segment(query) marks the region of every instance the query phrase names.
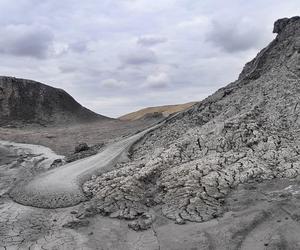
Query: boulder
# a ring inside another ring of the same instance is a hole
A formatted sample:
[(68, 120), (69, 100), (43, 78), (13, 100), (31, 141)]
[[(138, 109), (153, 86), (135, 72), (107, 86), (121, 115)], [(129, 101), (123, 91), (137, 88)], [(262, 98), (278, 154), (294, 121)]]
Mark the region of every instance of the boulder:
[(88, 147), (87, 143), (82, 143), (78, 144), (75, 148), (74, 154), (75, 153), (79, 153), (80, 152), (89, 150), (89, 145)]

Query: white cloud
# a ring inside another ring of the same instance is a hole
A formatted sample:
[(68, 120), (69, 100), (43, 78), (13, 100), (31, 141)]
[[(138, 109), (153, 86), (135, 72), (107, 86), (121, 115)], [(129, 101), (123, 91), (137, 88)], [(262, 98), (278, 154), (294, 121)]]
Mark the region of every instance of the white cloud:
[(124, 87), (127, 84), (123, 81), (119, 81), (115, 79), (111, 78), (110, 79), (106, 79), (101, 82), (101, 85), (106, 88), (110, 88), (112, 89)]
[(69, 45), (65, 43), (59, 42), (54, 42), (52, 45), (51, 50), (53, 51), (51, 51), (54, 56), (58, 56), (62, 55), (68, 51), (69, 49)]
[(170, 82), (170, 79), (168, 75), (164, 72), (159, 72), (148, 76), (146, 82), (146, 86), (150, 88), (157, 89), (164, 88), (168, 86)]
[(151, 47), (162, 43), (164, 43), (168, 40), (166, 38), (157, 36), (153, 36), (147, 35), (148, 36), (143, 36), (138, 39), (137, 42), (139, 45), (147, 47)]
[(230, 53), (242, 51), (257, 47), (263, 40), (264, 34), (268, 32), (261, 24), (247, 18), (241, 18), (238, 23), (235, 19), (231, 20), (213, 20), (211, 29), (207, 35), (207, 40), (215, 44), (216, 46), (221, 48)]
[(69, 48), (73, 51), (78, 53), (82, 53), (88, 51), (88, 46), (86, 42), (82, 41), (76, 41), (78, 42), (74, 42), (69, 45)]
[(210, 21), (210, 19), (208, 17), (204, 16), (196, 16), (198, 17), (193, 17), (183, 21), (177, 24), (179, 25), (176, 25), (180, 28), (186, 29), (187, 28), (198, 28), (202, 26), (206, 26), (209, 25)]
[(10, 24), (5, 26), (0, 29), (1, 33), (0, 42), (0, 53), (16, 56), (25, 56), (37, 58), (43, 58), (47, 57), (50, 51), (53, 41), (53, 34), (49, 28), (37, 25), (14, 24)]
[(201, 98), (238, 77), (243, 65), (261, 49), (269, 43), (273, 37), (272, 30), (273, 22), (278, 18), (299, 15), (300, 0), (284, 1), (280, 0), (266, 1), (255, 0), (249, 1), (234, 0), (230, 1), (214, 0), (206, 1), (184, 0), (179, 1), (169, 0), (113, 0), (103, 1), (91, 0), (87, 1), (59, 0), (44, 1), (34, 0), (20, 0), (17, 4), (10, 0), (0, 0), (0, 47), (1, 61), (0, 70), (1, 74), (33, 79), (64, 89), (89, 108), (100, 113), (113, 116), (145, 106), (151, 106), (176, 102), (181, 103)]
[(120, 56), (123, 65), (137, 65), (152, 64), (157, 62), (157, 58), (155, 53), (151, 50), (147, 49), (139, 49), (135, 50), (130, 51), (132, 52), (127, 52), (127, 53)]
[(89, 107), (93, 110), (100, 110), (103, 112), (100, 114), (106, 115), (112, 117), (118, 117), (125, 113), (129, 110), (136, 110), (137, 106), (134, 102), (132, 98), (124, 97), (96, 97), (91, 100), (82, 99), (82, 104)]

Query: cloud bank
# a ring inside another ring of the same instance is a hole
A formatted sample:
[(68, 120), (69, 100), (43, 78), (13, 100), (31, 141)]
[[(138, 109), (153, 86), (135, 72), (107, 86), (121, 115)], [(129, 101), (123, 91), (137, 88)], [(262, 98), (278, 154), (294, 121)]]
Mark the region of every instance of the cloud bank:
[(300, 7), (300, 1), (258, 0), (245, 2), (240, 0), (226, 1), (217, 0), (205, 1), (184, 0), (180, 1), (172, 0), (153, 1), (149, 0), (112, 0), (98, 1), (94, 0), (84, 1), (67, 0), (63, 1), (53, 0), (22, 0), (18, 1), (2, 0), (0, 4), (0, 53), (1, 59), (0, 74), (32, 79), (57, 87), (63, 88), (84, 105), (101, 114), (116, 117), (143, 107), (201, 100), (219, 88), (236, 79), (244, 64), (252, 58), (275, 37), (272, 31), (273, 22), (278, 18), (296, 15)]

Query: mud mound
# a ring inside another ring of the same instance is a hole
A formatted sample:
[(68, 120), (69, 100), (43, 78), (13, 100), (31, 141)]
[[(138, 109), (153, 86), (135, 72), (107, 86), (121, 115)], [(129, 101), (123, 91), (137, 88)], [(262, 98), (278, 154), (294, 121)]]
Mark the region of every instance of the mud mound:
[(93, 194), (95, 203), (99, 212), (106, 214), (114, 214), (118, 213), (120, 218), (126, 218), (128, 213), (139, 215), (140, 211), (159, 206), (165, 216), (180, 223), (187, 221), (206, 221), (222, 214), (224, 199), (231, 190), (241, 183), (284, 177), (293, 178), (298, 176), (300, 169), (300, 98), (300, 16), (287, 19), (279, 19), (274, 26), (274, 32), (278, 33), (277, 37), (250, 62), (246, 64), (238, 80), (221, 89), (190, 109), (168, 119), (165, 124), (147, 135), (135, 147), (132, 153), (133, 161), (117, 170), (102, 175), (97, 178), (86, 183), (83, 189)]

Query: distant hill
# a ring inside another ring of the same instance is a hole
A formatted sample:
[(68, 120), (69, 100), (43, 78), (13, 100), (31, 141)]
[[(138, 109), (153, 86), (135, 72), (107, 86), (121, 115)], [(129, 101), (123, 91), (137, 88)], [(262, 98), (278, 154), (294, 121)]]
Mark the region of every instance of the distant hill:
[(185, 110), (189, 108), (197, 102), (189, 102), (189, 103), (174, 105), (169, 105), (153, 107), (150, 107), (139, 110), (135, 112), (129, 113), (118, 118), (121, 120), (132, 121), (145, 118), (166, 117), (167, 117), (171, 114)]
[(35, 81), (16, 78), (12, 77), (0, 76), (0, 126), (9, 125), (38, 124), (42, 125), (71, 123), (95, 121), (101, 119), (111, 119), (95, 113), (82, 106), (71, 96), (62, 89), (54, 88)]

